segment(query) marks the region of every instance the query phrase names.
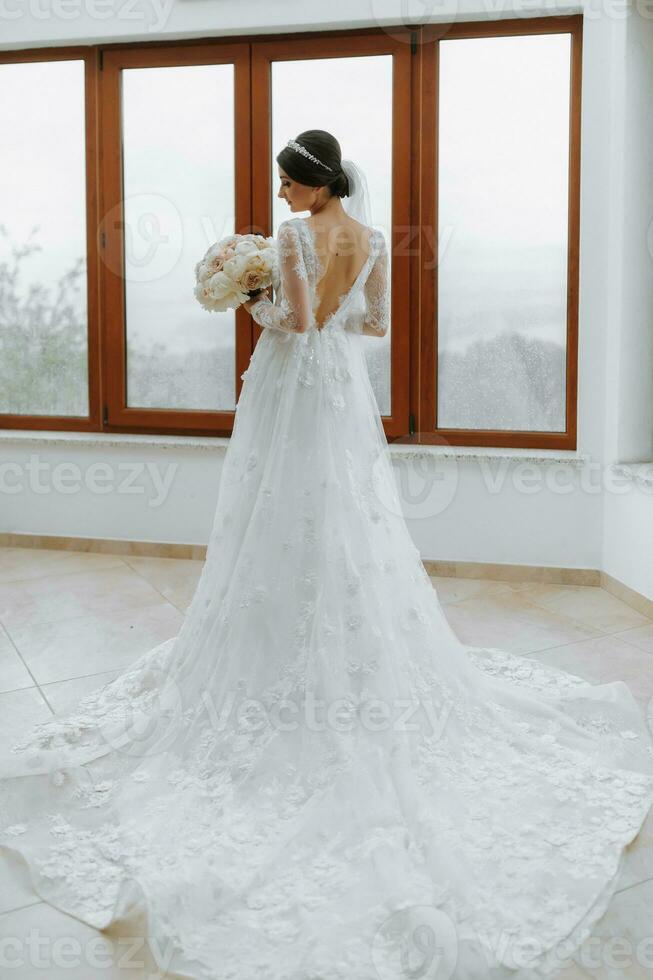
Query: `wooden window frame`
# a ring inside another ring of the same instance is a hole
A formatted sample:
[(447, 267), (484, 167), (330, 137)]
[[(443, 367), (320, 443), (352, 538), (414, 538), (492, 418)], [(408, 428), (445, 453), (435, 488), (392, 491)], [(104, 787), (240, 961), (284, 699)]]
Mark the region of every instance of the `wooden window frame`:
[[(523, 18), (483, 23), (432, 24), (423, 28), (420, 47), (420, 76), (422, 80), (420, 107), (420, 129), (422, 136), (421, 177), (418, 195), (420, 206), (416, 218), (421, 237), (420, 252), (426, 261), (420, 261), (416, 272), (419, 278), (419, 342), (413, 344), (413, 391), (418, 392), (412, 405), (417, 422), (417, 435), (414, 440), (421, 443), (466, 446), (572, 450), (577, 449), (578, 311), (579, 250), (580, 232), (580, 131), (581, 109), (582, 14), (537, 18)], [(468, 38), (529, 35), (546, 33), (570, 33), (570, 86), (568, 190), (566, 398), (566, 431), (560, 432), (517, 430), (481, 430), (440, 428), (430, 422), (437, 419), (437, 368), (438, 348), (437, 273), (438, 269), (437, 232), (428, 236), (428, 229), (438, 229), (438, 60), (440, 40)], [(430, 264), (433, 273), (424, 272), (424, 264)]]
[[(402, 25), (351, 30), (200, 39), (0, 52), (0, 63), (84, 59), (85, 71), (89, 417), (0, 415), (1, 428), (217, 436), (230, 435), (235, 412), (127, 408), (123, 279), (110, 271), (123, 267), (121, 227), (105, 227), (102, 219), (121, 201), (120, 72), (121, 68), (233, 62), (235, 66), (236, 231), (271, 232), (271, 127), (258, 124), (261, 117), (271, 120), (271, 65), (273, 61), (369, 54), (393, 54), (392, 280), (392, 415), (382, 417), (388, 441), (516, 448), (577, 449), (578, 311), (582, 14), (488, 22), (433, 24), (409, 29)], [(437, 228), (437, 74), (438, 42), (442, 39), (530, 34), (570, 33), (571, 47), (567, 297), (567, 366), (566, 433), (430, 428), (437, 402), (437, 244), (428, 230)], [(236, 400), (240, 394), (242, 374), (262, 330), (243, 309), (236, 312)]]
[[(250, 96), (249, 45), (228, 40), (209, 44), (187, 45), (183, 44), (138, 48), (132, 46), (104, 51), (102, 76), (102, 120), (106, 143), (102, 165), (103, 215), (120, 212), (124, 194), (122, 179), (122, 146), (120, 89), (122, 69), (202, 65), (234, 64), (234, 118), (235, 228), (239, 234), (250, 230)], [(104, 427), (105, 431), (185, 433), (226, 435), (232, 427), (234, 411), (131, 407), (127, 405), (127, 353), (124, 279), (113, 270), (124, 269), (122, 225), (118, 222), (108, 223), (102, 228), (105, 260), (104, 323), (105, 396), (103, 401)], [(237, 401), (242, 383), (240, 376), (247, 366), (251, 352), (250, 316), (242, 306), (235, 314), (235, 393)]]
[(100, 399), (101, 393), (100, 270), (99, 252), (96, 246), (96, 233), (100, 212), (98, 169), (99, 156), (98, 79), (99, 48), (68, 46), (60, 48), (44, 48), (16, 51), (0, 51), (0, 64), (8, 64), (80, 60), (84, 62), (85, 107), (84, 113), (85, 131), (86, 246), (87, 264), (87, 326), (88, 416), (20, 415), (0, 413), (0, 429), (27, 429), (88, 432), (101, 430)]

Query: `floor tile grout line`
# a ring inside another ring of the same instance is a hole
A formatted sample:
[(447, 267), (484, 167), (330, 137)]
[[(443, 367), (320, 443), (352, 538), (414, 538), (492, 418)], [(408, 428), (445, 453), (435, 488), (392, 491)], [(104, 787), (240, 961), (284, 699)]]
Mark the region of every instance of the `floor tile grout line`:
[[(648, 650), (638, 645), (627, 639), (623, 636), (618, 637), (623, 640), (626, 644), (630, 646), (635, 650), (653, 656), (653, 649)], [(642, 627), (631, 627), (634, 629), (640, 628)], [(613, 635), (618, 635), (619, 631), (617, 631), (617, 634), (610, 634)]]
[(36, 898), (35, 900), (27, 904), (18, 906), (14, 908), (10, 909), (5, 909), (4, 911), (0, 911), (0, 917), (12, 914), (16, 912), (22, 911), (26, 909), (34, 907), (41, 904), (45, 905), (49, 904), (45, 900), (40, 898)]
[[(74, 571), (62, 572), (58, 569), (54, 569), (46, 574), (33, 576), (24, 579), (0, 580), (0, 592), (4, 587), (15, 586), (20, 587), (33, 582), (38, 582), (45, 578), (51, 578), (56, 576), (57, 579), (75, 575), (89, 576), (88, 575), (109, 573), (116, 570), (117, 565), (112, 565), (103, 568), (99, 568), (90, 570), (82, 568), (75, 569)], [(145, 578), (131, 565), (126, 560), (123, 556), (114, 556), (119, 562), (124, 569), (133, 572), (143, 579)]]
[[(72, 678), (62, 678), (56, 681), (45, 682), (45, 686), (39, 683), (23, 658), (6, 625), (0, 621), (0, 628), (6, 635), (9, 641), (34, 682), (34, 686), (39, 692), (53, 716), (57, 714), (43, 689), (47, 684), (64, 682), (111, 672), (111, 670), (94, 672), (90, 674), (82, 675), (77, 675)], [(178, 609), (178, 607), (164, 596), (153, 584), (121, 557), (121, 563), (143, 581), (147, 583), (166, 604), (170, 606), (183, 615), (183, 611)], [(40, 627), (59, 623), (68, 622), (75, 619), (83, 619), (88, 617), (83, 615), (69, 618), (65, 620), (59, 620), (37, 623), (36, 625)], [(25, 688), (16, 688), (11, 691), (1, 692), (3, 694), (9, 694), (19, 690), (31, 690), (30, 686)], [(140, 611), (143, 608), (149, 608), (150, 605), (156, 608), (162, 603), (152, 603), (144, 607), (137, 607), (136, 611)], [(122, 668), (115, 668), (125, 670), (129, 668), (129, 665)]]
[(47, 697), (38, 684), (37, 686), (40, 694), (43, 698), (47, 706), (51, 712), (54, 717), (57, 713)]
[(625, 886), (621, 888), (616, 889), (614, 893), (615, 895), (619, 894), (619, 895), (629, 891), (634, 888), (641, 886), (653, 881), (653, 876), (649, 876), (639, 881)]
[(653, 618), (646, 615), (601, 585), (572, 585), (561, 583), (549, 583), (526, 580), (471, 578), (455, 576), (442, 576), (428, 573), (430, 578), (458, 582), (472, 581), (483, 583), (491, 583), (509, 587), (515, 592), (527, 592), (530, 587), (540, 585), (547, 585), (562, 591), (566, 591), (571, 595), (582, 595), (582, 589), (594, 592), (598, 591), (643, 617), (653, 624)]
[[(623, 627), (617, 629), (604, 632), (595, 627), (572, 618), (562, 613), (558, 613), (537, 604), (527, 599), (528, 604), (540, 610), (552, 612), (557, 616), (571, 624), (577, 627), (596, 630), (595, 636), (584, 637), (581, 639), (566, 641), (546, 648), (538, 648), (535, 652), (542, 652), (549, 649), (553, 650), (563, 646), (595, 641), (603, 638), (617, 635), (625, 630)], [(480, 597), (470, 596), (465, 599), (450, 601), (442, 601), (442, 606), (453, 605), (457, 605), (464, 601), (472, 601), (477, 598), (484, 598)], [(650, 652), (629, 642), (628, 645), (644, 653)], [(531, 654), (517, 654), (524, 657)], [(627, 627), (625, 629), (635, 628), (639, 627)], [(548, 629), (545, 625), (542, 629)]]
[[(85, 674), (76, 675), (72, 677), (66, 677), (50, 681), (42, 682), (37, 686), (48, 686), (60, 683), (66, 683), (72, 681), (84, 679), (91, 677), (100, 676), (107, 673), (112, 673), (115, 671), (122, 671), (129, 670), (130, 664), (127, 665)], [(138, 653), (135, 658), (141, 655)]]
[(133, 566), (126, 562), (130, 568), (153, 588), (168, 603), (176, 609), (185, 616), (185, 611), (181, 609), (174, 603), (169, 599), (143, 574), (139, 570)]
[[(39, 628), (47, 626), (57, 626), (61, 624), (89, 618), (90, 616), (99, 615), (96, 611), (88, 611), (80, 615), (76, 615), (54, 620), (48, 620), (38, 621), (27, 626), (10, 627), (0, 619), (0, 624), (10, 637), (10, 629), (22, 630), (28, 628)], [(161, 601), (150, 601), (141, 606), (131, 606), (124, 612), (139, 612), (151, 608), (157, 608), (161, 606)], [(162, 595), (153, 586), (153, 590), (160, 596)], [(163, 597), (168, 605), (172, 605), (171, 602)]]
[[(603, 635), (612, 635), (618, 632), (630, 629), (635, 629), (640, 627), (620, 627), (620, 629), (603, 633), (599, 628), (583, 622), (568, 615), (557, 611), (547, 606), (537, 603), (534, 599), (527, 597), (523, 597), (524, 601), (529, 605), (539, 610), (544, 611), (568, 621), (568, 622), (586, 629), (594, 629), (598, 631), (596, 638)], [(460, 599), (450, 600), (442, 600), (442, 605), (458, 605), (466, 601), (473, 601), (478, 599), (491, 598), (501, 595), (505, 595), (505, 593), (486, 593), (485, 595), (469, 596)], [(520, 595), (520, 590), (512, 590), (516, 595)], [(653, 626), (653, 619), (648, 622)], [(434, 586), (437, 591), (437, 586)]]
[[(43, 578), (51, 577), (51, 575), (61, 576), (77, 574), (84, 574), (89, 570), (81, 568), (69, 571), (65, 571), (56, 567), (50, 572), (27, 577), (28, 578), (8, 579), (6, 580), (0, 579), (0, 589), (6, 586), (19, 586), (27, 582), (37, 581)], [(123, 557), (119, 555), (112, 555), (110, 556), (102, 556), (120, 560), (120, 564), (126, 564)], [(109, 564), (106, 568), (97, 568), (97, 572), (112, 570)]]
[[(12, 647), (15, 651), (21, 662), (32, 679), (36, 687), (44, 698), (47, 706), (52, 712), (52, 709), (48, 701), (42, 693), (37, 680), (32, 671), (29, 667), (19, 649), (4, 624), (0, 621), (0, 630), (7, 638)], [(25, 688), (18, 688), (13, 690), (28, 690), (32, 688), (27, 687)], [(13, 693), (10, 691), (8, 692), (1, 692), (4, 693)]]
[[(43, 688), (56, 684), (62, 684), (94, 677), (100, 677), (104, 675), (129, 670), (130, 664), (86, 674), (75, 675), (72, 677), (66, 677), (55, 680), (40, 683), (35, 680), (34, 684), (29, 686), (18, 688), (14, 688), (4, 691), (0, 691), (0, 697), (24, 691), (38, 690), (46, 702), (53, 714), (58, 714), (50, 703)], [(136, 657), (141, 656), (138, 653)]]
[[(74, 703), (70, 707), (64, 706), (58, 711), (51, 707), (50, 703), (45, 693), (42, 688), (51, 684), (68, 683), (74, 681), (81, 680), (93, 677), (99, 677), (105, 674), (110, 673), (123, 672), (129, 670), (129, 665), (125, 666), (89, 674), (78, 675), (71, 678), (63, 678), (59, 680), (46, 682), (45, 685), (37, 685), (42, 696), (47, 702), (55, 716), (61, 713), (64, 714), (78, 706), (80, 698), (76, 698)], [(104, 685), (100, 682), (96, 687), (100, 688)], [(117, 678), (111, 678), (105, 683), (111, 683), (111, 680)]]
[[(534, 653), (542, 653), (559, 649), (566, 646), (575, 646), (600, 640), (612, 637), (619, 637), (620, 630), (616, 630), (608, 633), (601, 633), (595, 636), (576, 640), (568, 641), (545, 648), (542, 648), (532, 652)], [(649, 655), (649, 651), (646, 651), (639, 647), (636, 647), (632, 644), (627, 644), (642, 653)], [(530, 656), (530, 653), (526, 654), (518, 654), (521, 656)]]
[(37, 681), (33, 684), (20, 687), (12, 688), (5, 690), (0, 690), (0, 697), (7, 695), (18, 693), (25, 691), (30, 691), (40, 687)]

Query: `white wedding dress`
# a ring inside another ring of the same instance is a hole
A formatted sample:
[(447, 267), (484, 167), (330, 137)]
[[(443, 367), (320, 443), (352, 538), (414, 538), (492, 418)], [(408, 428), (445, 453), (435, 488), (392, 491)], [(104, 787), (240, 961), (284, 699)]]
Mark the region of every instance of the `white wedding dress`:
[(381, 421), (367, 372), (360, 331), (384, 333), (388, 323), (387, 248), (380, 232), (354, 286), (321, 328), (315, 324), (316, 285), (322, 270), (309, 224), (295, 216), (279, 228), (282, 283), (273, 303), (265, 296), (251, 310), (264, 328), (244, 378), (202, 575), (179, 634), (141, 656), (116, 679), (1, 751), (0, 845), (23, 854), (40, 898), (99, 929), (147, 912), (150, 945), (173, 975), (212, 980), (482, 980), (555, 976), (606, 908), (623, 868), (624, 848), (637, 834), (653, 801), (653, 741), (639, 706), (623, 682), (595, 685), (527, 658), (462, 644), (452, 632), (405, 523)]

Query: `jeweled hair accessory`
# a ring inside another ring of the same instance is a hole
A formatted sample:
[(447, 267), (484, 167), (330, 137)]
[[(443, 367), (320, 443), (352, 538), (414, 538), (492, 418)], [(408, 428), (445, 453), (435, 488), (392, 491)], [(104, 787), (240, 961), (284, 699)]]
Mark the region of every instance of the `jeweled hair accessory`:
[(331, 167), (324, 163), (311, 153), (303, 145), (292, 139), (288, 139), (287, 145), (307, 158), (311, 160), (311, 161), (324, 167), (330, 171), (332, 171)]

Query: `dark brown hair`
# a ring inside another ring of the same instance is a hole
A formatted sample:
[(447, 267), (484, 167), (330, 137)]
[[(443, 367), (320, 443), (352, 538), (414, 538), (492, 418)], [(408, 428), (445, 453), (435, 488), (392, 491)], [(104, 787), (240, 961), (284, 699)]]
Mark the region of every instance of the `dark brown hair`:
[(333, 135), (324, 130), (314, 129), (301, 132), (294, 140), (327, 166), (314, 162), (303, 154), (289, 146), (285, 146), (276, 157), (277, 163), (292, 180), (307, 186), (329, 186), (332, 196), (345, 197), (350, 195), (349, 182), (346, 174), (342, 169), (342, 157), (340, 144)]

